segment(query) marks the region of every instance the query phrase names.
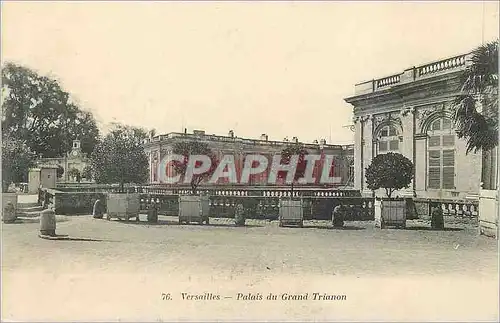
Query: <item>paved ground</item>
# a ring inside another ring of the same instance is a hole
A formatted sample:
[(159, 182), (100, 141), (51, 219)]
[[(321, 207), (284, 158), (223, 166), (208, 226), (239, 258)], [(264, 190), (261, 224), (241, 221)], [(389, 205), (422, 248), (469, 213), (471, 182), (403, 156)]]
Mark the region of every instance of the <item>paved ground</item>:
[[(411, 222), (407, 230), (375, 229), (372, 222), (349, 222), (344, 230), (331, 229), (328, 222), (305, 222), (305, 228), (279, 228), (276, 222), (250, 220), (247, 227), (233, 227), (230, 219), (211, 219), (211, 225), (178, 225), (175, 217), (161, 217), (158, 224), (96, 220), (89, 216), (67, 217), (60, 216), (56, 233), (69, 235), (73, 241), (52, 241), (39, 239), (37, 219), (26, 219), (23, 223), (3, 225), (2, 300), (2, 318), (13, 320), (168, 320), (352, 320), (376, 320), (383, 319), (420, 321), (437, 319), (471, 321), (481, 319), (498, 319), (498, 252), (496, 240), (477, 236), (477, 229), (470, 225), (448, 224), (448, 230), (439, 232), (426, 230), (427, 223)], [(321, 294), (346, 295), (346, 300), (312, 300), (314, 292)], [(207, 297), (219, 295), (221, 300), (182, 300), (182, 293), (190, 293)], [(308, 293), (308, 300), (282, 300), (283, 293), (291, 294)], [(263, 300), (242, 300), (250, 293), (258, 299), (260, 293)], [(277, 294), (278, 300), (265, 300), (269, 293)], [(162, 293), (169, 294), (172, 300), (162, 299)]]

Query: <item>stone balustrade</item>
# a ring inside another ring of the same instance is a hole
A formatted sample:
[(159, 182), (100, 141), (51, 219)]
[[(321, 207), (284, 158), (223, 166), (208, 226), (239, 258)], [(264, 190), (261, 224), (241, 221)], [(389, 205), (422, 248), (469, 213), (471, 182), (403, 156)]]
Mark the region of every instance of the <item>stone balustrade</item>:
[(470, 54), (464, 54), (460, 55), (433, 62), (407, 69), (402, 73), (399, 73), (386, 77), (360, 83), (355, 85), (355, 96), (360, 95), (367, 94), (379, 91), (382, 91), (392, 87), (417, 81), (421, 79), (448, 73), (451, 73), (462, 70), (466, 66), (468, 58)]
[(417, 68), (418, 74), (419, 77), (427, 75), (454, 69), (465, 66), (466, 62), (466, 54), (454, 57), (424, 65)]

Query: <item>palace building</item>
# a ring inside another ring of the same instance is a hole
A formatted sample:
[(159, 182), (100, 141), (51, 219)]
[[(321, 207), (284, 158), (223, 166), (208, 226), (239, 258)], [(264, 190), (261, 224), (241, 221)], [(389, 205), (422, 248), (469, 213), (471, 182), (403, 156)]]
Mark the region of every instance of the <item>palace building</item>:
[(410, 196), (441, 199), (460, 199), (477, 198), (481, 185), (481, 176), (482, 158), (481, 153), (466, 153), (466, 141), (458, 138), (453, 127), (451, 103), (462, 87), (457, 76), (468, 65), (468, 53), (457, 56), (409, 68), (401, 72), (385, 77), (356, 84), (354, 90), (354, 95), (344, 100), (353, 106), (355, 136), (354, 151), (354, 187), (366, 194), (373, 194), (367, 189), (364, 172), (374, 156), (389, 152), (398, 152), (410, 159), (414, 165), (414, 179), (409, 189), (398, 192), (398, 196)]
[[(354, 150), (352, 145), (337, 145), (327, 144), (324, 139), (310, 143), (300, 143), (295, 136), (290, 142), (286, 138), (282, 141), (275, 141), (269, 140), (267, 134), (262, 134), (259, 139), (252, 139), (237, 137), (231, 129), (227, 136), (205, 134), (205, 131), (198, 130), (194, 130), (193, 133), (178, 133), (174, 132), (149, 138), (144, 144), (145, 151), (149, 158), (150, 172), (150, 183), (164, 183), (158, 173), (158, 167), (165, 156), (172, 153), (173, 147), (176, 142), (194, 140), (207, 143), (210, 148), (217, 158), (230, 154), (234, 156), (237, 176), (240, 177), (243, 164), (246, 155), (253, 154), (263, 155), (270, 159), (277, 154), (281, 155), (282, 150), (290, 143), (298, 143), (302, 144), (309, 154), (333, 155), (334, 160), (330, 175), (341, 178), (340, 182), (331, 186), (340, 187), (351, 187), (353, 183), (352, 180), (354, 176), (353, 159)], [(268, 165), (268, 169), (260, 174), (251, 177), (248, 185), (268, 185), (268, 177), (270, 165)], [(320, 178), (319, 160), (313, 171), (314, 177)], [(172, 169), (167, 169), (168, 176), (173, 176)], [(217, 184), (230, 184), (222, 179)], [(285, 184), (279, 181), (278, 181), (277, 185)]]

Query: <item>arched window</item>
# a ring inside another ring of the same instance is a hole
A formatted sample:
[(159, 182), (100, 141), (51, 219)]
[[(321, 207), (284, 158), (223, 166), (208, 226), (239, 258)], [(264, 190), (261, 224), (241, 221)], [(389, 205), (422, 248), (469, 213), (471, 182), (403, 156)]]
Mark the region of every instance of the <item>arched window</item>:
[(399, 137), (399, 133), (396, 127), (392, 125), (386, 125), (381, 128), (378, 132), (377, 141), (378, 154), (381, 154), (389, 152), (399, 152), (399, 144), (400, 142)]
[(433, 120), (427, 131), (428, 139), (428, 188), (435, 189), (455, 189), (455, 133), (452, 127), (451, 119), (443, 117)]

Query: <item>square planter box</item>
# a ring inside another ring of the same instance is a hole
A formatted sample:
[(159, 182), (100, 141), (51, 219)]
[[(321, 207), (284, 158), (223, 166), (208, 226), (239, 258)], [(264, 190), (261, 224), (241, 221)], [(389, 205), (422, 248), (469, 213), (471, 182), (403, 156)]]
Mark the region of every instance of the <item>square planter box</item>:
[(479, 197), (479, 208), (478, 210), (479, 214), (478, 218), (479, 222), (479, 231), (480, 235), (484, 235), (490, 237), (498, 239), (499, 232), (498, 228), (499, 220), (499, 211), (498, 192), (495, 190), (485, 190), (481, 189)]
[(109, 221), (112, 217), (113, 218), (123, 219), (127, 221), (131, 218), (135, 217), (137, 221), (139, 221), (140, 199), (140, 195), (136, 193), (109, 193), (107, 196), (107, 212), (106, 217)]
[(375, 214), (375, 226), (382, 229), (391, 226), (395, 227), (406, 228), (406, 201), (399, 199), (376, 199), (374, 204)]
[(186, 195), (179, 195), (179, 224), (185, 223), (196, 222), (200, 224), (204, 222), (209, 225), (209, 213), (210, 209), (209, 198), (208, 196)]
[[(6, 223), (12, 222), (16, 220), (17, 218), (17, 193), (2, 193), (2, 220)], [(13, 210), (10, 211), (12, 212), (6, 212), (5, 208), (9, 203), (13, 205)]]
[(288, 225), (296, 225), (302, 228), (303, 224), (303, 200), (287, 199), (281, 199), (279, 203), (279, 225), (280, 227)]

